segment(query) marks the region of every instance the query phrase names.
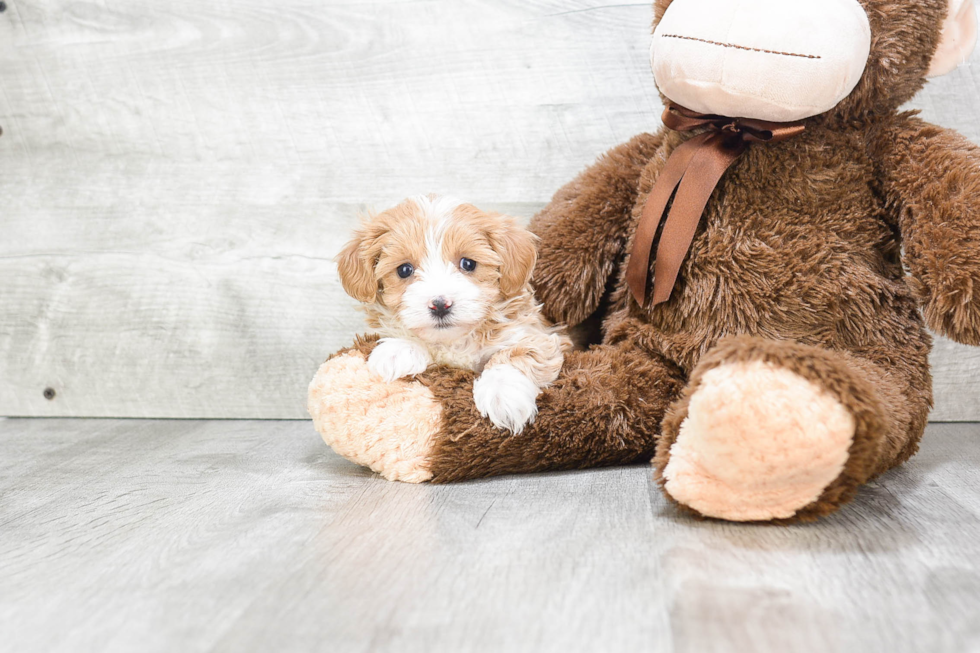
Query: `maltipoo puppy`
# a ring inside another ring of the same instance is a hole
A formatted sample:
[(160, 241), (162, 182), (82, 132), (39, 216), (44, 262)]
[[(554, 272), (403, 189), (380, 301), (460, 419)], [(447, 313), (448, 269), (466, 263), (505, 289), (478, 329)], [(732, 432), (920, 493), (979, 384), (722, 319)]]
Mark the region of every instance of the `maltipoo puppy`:
[(473, 386), (476, 408), (496, 426), (519, 434), (537, 415), (536, 400), (541, 390), (556, 380), (571, 342), (562, 329), (546, 324), (529, 282), (537, 258), (536, 237), (510, 217), (488, 212), (449, 197), (418, 196), (366, 219), (337, 259), (345, 292), (365, 304), (369, 325), (383, 337), (368, 359), (369, 369), (387, 381), (418, 374), (434, 363), (469, 369), (481, 373)]

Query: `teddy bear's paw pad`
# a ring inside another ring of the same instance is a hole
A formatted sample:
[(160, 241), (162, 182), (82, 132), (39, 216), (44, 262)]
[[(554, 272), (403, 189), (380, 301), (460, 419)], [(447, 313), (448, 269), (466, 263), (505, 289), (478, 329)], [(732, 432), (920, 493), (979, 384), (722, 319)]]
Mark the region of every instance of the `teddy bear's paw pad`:
[(321, 366), (309, 387), (308, 408), (316, 428), (325, 442), (338, 454), (358, 464), (368, 467), (389, 480), (418, 483), (430, 480), (432, 476), (429, 456), (442, 423), (442, 408), (428, 389), (416, 381), (402, 380), (386, 383), (369, 370), (365, 356), (358, 352), (350, 352), (329, 360)]
[(815, 501), (843, 471), (856, 428), (853, 416), (836, 398), (816, 384), (784, 368), (760, 361), (723, 365), (707, 372), (690, 400), (687, 417), (682, 424), (664, 472), (665, 489), (674, 499), (706, 516), (735, 521), (753, 521), (792, 517), (797, 511)]

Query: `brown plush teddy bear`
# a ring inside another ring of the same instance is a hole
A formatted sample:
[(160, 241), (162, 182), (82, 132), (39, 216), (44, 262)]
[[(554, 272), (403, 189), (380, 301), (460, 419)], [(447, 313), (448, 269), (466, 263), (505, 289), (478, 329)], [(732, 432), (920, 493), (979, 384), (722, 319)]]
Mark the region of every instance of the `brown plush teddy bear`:
[(980, 150), (957, 134), (898, 111), (922, 86), (927, 75), (948, 72), (970, 54), (977, 36), (973, 0), (660, 0), (655, 4), (654, 73), (667, 107), (664, 128), (615, 148), (563, 189), (530, 225), (541, 241), (534, 286), (548, 318), (576, 327), (595, 346), (568, 355), (560, 379), (538, 397), (538, 419), (519, 436), (494, 428), (473, 406), (473, 372), (435, 367), (415, 379), (385, 383), (369, 373), (365, 361), (375, 342), (367, 338), (324, 363), (310, 387), (309, 408), (319, 432), (338, 453), (393, 480), (446, 482), (495, 475), (652, 461), (667, 496), (697, 514), (738, 521), (811, 519), (831, 512), (853, 497), (861, 484), (914, 455), (932, 404), (927, 326), (963, 343), (980, 344)]

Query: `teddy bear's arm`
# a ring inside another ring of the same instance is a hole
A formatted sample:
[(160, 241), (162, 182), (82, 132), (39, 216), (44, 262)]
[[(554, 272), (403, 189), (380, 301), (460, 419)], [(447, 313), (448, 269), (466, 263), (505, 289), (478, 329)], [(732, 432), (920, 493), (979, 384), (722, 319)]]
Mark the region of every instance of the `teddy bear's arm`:
[(980, 345), (980, 149), (958, 133), (925, 122), (909, 114), (903, 114), (871, 136), (872, 155), (879, 167), (880, 189), (901, 232), (904, 246), (904, 262), (911, 274), (911, 285), (923, 307), (924, 316), (929, 327), (962, 343)]
[(557, 192), (553, 199), (531, 222), (531, 230), (541, 238), (539, 258), (534, 274), (534, 283), (537, 296), (543, 303), (545, 315), (551, 320), (571, 326), (580, 324), (597, 310), (627, 243), (632, 210), (636, 203), (641, 173), (662, 143), (661, 134), (643, 134), (607, 152), (595, 164)]

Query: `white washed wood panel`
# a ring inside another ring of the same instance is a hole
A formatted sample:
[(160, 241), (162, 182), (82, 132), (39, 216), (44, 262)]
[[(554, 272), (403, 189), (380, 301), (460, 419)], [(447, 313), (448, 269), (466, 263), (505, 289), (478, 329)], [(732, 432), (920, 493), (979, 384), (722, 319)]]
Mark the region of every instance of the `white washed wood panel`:
[[(606, 5), (580, 0), (301, 1), (69, 2), (65, 0), (10, 0), (0, 19), (0, 243), (0, 414), (27, 415), (304, 418), (305, 386), (325, 354), (348, 343), (362, 320), (340, 288), (332, 260), (360, 210), (419, 192), (447, 192), (528, 218), (563, 184), (604, 150), (641, 131), (657, 129), (661, 109), (647, 64), (650, 3)], [(941, 346), (936, 357), (938, 419), (980, 419), (980, 351)], [(959, 129), (980, 142), (980, 69), (973, 65), (934, 83), (919, 102), (927, 118)], [(48, 386), (58, 391), (52, 402), (41, 395)]]

